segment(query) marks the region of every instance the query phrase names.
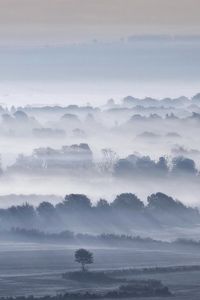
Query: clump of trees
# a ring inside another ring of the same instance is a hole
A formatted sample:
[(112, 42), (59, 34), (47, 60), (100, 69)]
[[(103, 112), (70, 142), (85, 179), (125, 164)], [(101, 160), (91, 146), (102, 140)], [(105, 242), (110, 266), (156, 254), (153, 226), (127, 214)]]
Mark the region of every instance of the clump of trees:
[(183, 156), (179, 156), (175, 157), (171, 160), (165, 157), (161, 157), (156, 161), (147, 156), (129, 155), (128, 157), (117, 160), (114, 166), (114, 170), (113, 172), (115, 176), (122, 177), (142, 177), (142, 178), (147, 176), (163, 178), (168, 177), (174, 178), (174, 176), (180, 178), (180, 176), (199, 176), (199, 172), (197, 169), (195, 162), (191, 159)]
[[(87, 143), (81, 143), (68, 146), (64, 146), (60, 149), (56, 149), (48, 147), (34, 149), (32, 154), (30, 155), (19, 154), (14, 164), (6, 168), (8, 172), (12, 171), (33, 172), (45, 174), (47, 171), (49, 175), (61, 171), (71, 176), (74, 175), (87, 174), (99, 176), (100, 172), (102, 176), (107, 175), (122, 178), (145, 178), (150, 175), (153, 178), (160, 178), (165, 179), (166, 177), (174, 179), (174, 176), (178, 178), (191, 176), (199, 178), (200, 173), (196, 165), (194, 160), (189, 157), (184, 157), (190, 154), (190, 151), (181, 153), (177, 152), (175, 157), (171, 158), (164, 156), (160, 156), (156, 161), (149, 156), (145, 156), (138, 154), (131, 154), (126, 157), (120, 158), (117, 153), (110, 148), (105, 148), (101, 150), (102, 156), (101, 160), (97, 162), (93, 158), (93, 153), (90, 147)], [(42, 134), (40, 129), (36, 129), (36, 132)], [(59, 131), (54, 133), (59, 135)]]
[(68, 146), (64, 146), (58, 150), (53, 148), (47, 147), (34, 149), (32, 154), (28, 155), (20, 154), (17, 158), (15, 163), (8, 168), (8, 170), (23, 171), (39, 172), (47, 170), (50, 172), (50, 170), (59, 170), (59, 169), (68, 171), (72, 170), (74, 171), (78, 169), (91, 169), (93, 165), (93, 154), (88, 144), (84, 143), (75, 144)]

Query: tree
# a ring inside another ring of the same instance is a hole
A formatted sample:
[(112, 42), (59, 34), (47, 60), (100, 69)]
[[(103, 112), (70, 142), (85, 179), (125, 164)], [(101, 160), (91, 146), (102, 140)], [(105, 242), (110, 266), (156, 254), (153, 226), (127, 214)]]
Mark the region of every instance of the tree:
[(104, 199), (100, 199), (97, 203), (96, 208), (101, 211), (108, 211), (110, 208), (110, 206), (108, 202)]
[(179, 157), (175, 157), (172, 161), (172, 174), (174, 174), (176, 175), (178, 173), (185, 175), (183, 174), (193, 175), (197, 175), (197, 171), (196, 166), (194, 160), (180, 156)]
[(121, 209), (129, 210), (130, 212), (135, 210), (136, 211), (141, 210), (144, 208), (144, 204), (143, 203), (135, 194), (129, 193), (123, 193), (119, 195), (117, 195), (117, 196), (113, 202), (112, 205), (113, 209), (114, 208), (122, 210)]
[(75, 262), (76, 262), (80, 263), (82, 268), (82, 272), (85, 272), (86, 270), (85, 265), (88, 264), (92, 264), (93, 262), (93, 254), (89, 251), (85, 249), (78, 249), (75, 253)]
[(117, 154), (113, 150), (109, 148), (104, 148), (106, 149), (102, 149), (103, 160), (102, 161), (99, 165), (100, 170), (103, 172), (108, 173), (112, 173), (115, 165), (118, 160), (118, 158)]
[(52, 216), (55, 216), (55, 207), (50, 203), (45, 201), (41, 203), (40, 203), (38, 207), (37, 206), (37, 211), (41, 217), (48, 219), (48, 218), (52, 218)]
[(147, 198), (148, 206), (148, 208), (155, 210), (162, 210), (166, 212), (169, 211), (173, 211), (173, 212), (177, 211), (181, 211), (182, 212), (186, 210), (187, 208), (187, 207), (183, 205), (180, 201), (176, 200), (169, 196), (163, 193), (157, 192), (159, 193), (153, 194)]
[(91, 202), (89, 198), (83, 194), (70, 194), (65, 196), (65, 199), (62, 203), (63, 207), (61, 208), (65, 209), (65, 208), (72, 211), (74, 210), (75, 211), (90, 210), (91, 208)]

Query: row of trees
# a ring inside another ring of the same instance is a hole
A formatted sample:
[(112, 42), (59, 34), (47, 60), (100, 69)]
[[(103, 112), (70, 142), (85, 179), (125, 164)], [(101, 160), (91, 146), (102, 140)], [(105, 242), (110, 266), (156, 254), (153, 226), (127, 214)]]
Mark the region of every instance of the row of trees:
[(190, 175), (195, 176), (199, 175), (199, 171), (198, 171), (196, 166), (194, 160), (180, 156), (174, 158), (170, 161), (165, 157), (161, 157), (156, 161), (152, 160), (149, 156), (145, 156), (139, 157), (135, 155), (131, 155), (126, 158), (118, 160), (114, 166), (114, 174), (120, 177), (123, 176), (149, 176), (147, 175), (156, 176), (173, 176), (178, 177), (181, 175)]
[(193, 159), (182, 156), (177, 156), (172, 159), (162, 156), (158, 160), (154, 160), (147, 156), (143, 156), (132, 154), (124, 158), (119, 158), (116, 152), (108, 148), (102, 149), (102, 159), (98, 162), (93, 161), (93, 154), (88, 144), (83, 143), (78, 145), (64, 146), (58, 150), (51, 148), (38, 148), (33, 151), (32, 155), (26, 156), (21, 154), (17, 157), (16, 162), (7, 169), (9, 171), (15, 170), (13, 171), (39, 172), (43, 170), (43, 173), (46, 168), (48, 172), (58, 170), (66, 170), (67, 172), (71, 171), (76, 174), (80, 174), (81, 171), (88, 171), (94, 173), (110, 174), (121, 178), (128, 177), (141, 177), (143, 178), (149, 175), (159, 177), (167, 176), (170, 177), (178, 177), (188, 175), (196, 176), (199, 175), (199, 171)]
[(91, 226), (91, 222), (95, 225), (99, 219), (99, 222), (104, 219), (105, 223), (115, 219), (115, 223), (125, 216), (125, 219), (139, 223), (141, 220), (136, 218), (143, 217), (143, 224), (146, 219), (153, 221), (152, 216), (162, 223), (164, 220), (163, 215), (172, 218), (173, 215), (176, 222), (181, 218), (186, 220), (191, 223), (199, 221), (200, 217), (199, 213), (197, 209), (186, 206), (179, 201), (162, 193), (153, 194), (147, 198), (147, 206), (134, 194), (130, 193), (122, 193), (115, 198), (113, 202), (109, 203), (106, 199), (100, 199), (94, 206), (86, 195), (80, 194), (68, 194), (63, 201), (55, 205), (47, 201), (43, 202), (36, 208), (26, 203), (26, 204), (15, 206), (0, 210), (0, 221), (2, 226), (20, 226), (25, 225), (29, 228), (38, 228), (39, 224), (47, 224), (58, 227), (62, 224), (68, 225), (73, 224), (75, 225), (84, 223)]
[(0, 209), (0, 216), (4, 216), (4, 213), (9, 213), (12, 215), (19, 214), (21, 217), (26, 215), (28, 219), (32, 215), (37, 214), (41, 216), (47, 216), (56, 212), (71, 212), (82, 211), (98, 211), (114, 209), (124, 210), (125, 209), (138, 212), (145, 209), (162, 210), (179, 210), (183, 211), (188, 210), (194, 210), (194, 209), (184, 205), (183, 203), (163, 193), (159, 193), (153, 194), (147, 197), (147, 205), (133, 193), (124, 193), (117, 195), (113, 202), (109, 202), (104, 199), (100, 199), (97, 203), (93, 205), (90, 199), (86, 195), (82, 194), (72, 194), (66, 195), (63, 201), (58, 203), (55, 205), (49, 202), (45, 201), (41, 203), (35, 208), (31, 205), (27, 203), (22, 205), (12, 206), (6, 209)]
[(186, 206), (181, 202), (163, 193), (159, 193), (153, 194), (147, 197), (147, 205), (145, 206), (143, 201), (137, 197), (137, 195), (130, 193), (124, 193), (117, 195), (113, 202), (109, 203), (106, 199), (101, 199), (93, 206), (90, 199), (86, 195), (80, 194), (72, 194), (66, 195), (64, 201), (53, 206), (53, 205), (47, 202), (42, 202), (37, 208), (37, 210), (41, 216), (43, 214), (46, 212), (53, 212), (54, 208), (62, 212), (65, 211), (75, 211), (82, 210), (80, 211), (89, 210), (98, 210), (98, 211), (102, 210), (117, 209), (121, 210), (125, 209), (138, 212), (145, 209), (162, 210), (179, 210), (183, 211), (188, 210), (194, 210), (194, 209)]

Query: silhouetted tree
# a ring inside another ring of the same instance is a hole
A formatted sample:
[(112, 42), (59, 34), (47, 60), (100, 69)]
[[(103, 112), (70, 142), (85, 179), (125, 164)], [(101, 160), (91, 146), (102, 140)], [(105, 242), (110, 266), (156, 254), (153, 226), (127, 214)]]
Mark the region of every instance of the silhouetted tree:
[(63, 212), (82, 212), (82, 210), (87, 211), (89, 211), (91, 208), (91, 203), (90, 199), (86, 196), (82, 194), (70, 194), (65, 196), (65, 200), (61, 203), (59, 203), (56, 205), (56, 209), (58, 209), (58, 211), (62, 213)]
[(99, 210), (109, 210), (110, 206), (108, 202), (104, 199), (100, 199), (97, 203), (96, 208)]
[(135, 194), (129, 193), (123, 193), (119, 195), (118, 195), (112, 203), (112, 207), (114, 208), (121, 209), (136, 210), (140, 210), (144, 208), (144, 204), (143, 203)]
[(45, 201), (41, 203), (40, 203), (38, 207), (37, 206), (37, 211), (41, 217), (45, 218), (49, 218), (49, 217), (51, 218), (55, 213), (55, 209), (53, 205), (50, 203)]
[(175, 200), (171, 197), (163, 193), (159, 193), (161, 192), (154, 194), (153, 194), (147, 198), (148, 206), (148, 208), (159, 210), (167, 211), (171, 210), (175, 211), (179, 210), (183, 211), (183, 210), (187, 209), (180, 201), (176, 200)]
[(177, 173), (181, 174), (196, 175), (197, 175), (197, 170), (195, 164), (195, 162), (191, 159), (180, 156), (181, 157), (175, 157), (172, 161), (173, 166), (172, 169), (172, 173), (178, 174)]
[(78, 249), (75, 253), (75, 262), (77, 262), (81, 264), (82, 270), (84, 273), (86, 270), (85, 265), (88, 264), (92, 264), (93, 262), (93, 254), (89, 251), (85, 249)]
[(159, 173), (159, 175), (162, 175), (163, 173), (163, 175), (168, 173), (169, 170), (168, 165), (167, 159), (164, 157), (160, 157), (157, 163), (156, 162), (157, 169)]
[(8, 209), (8, 214), (9, 218), (18, 222), (24, 225), (26, 224), (27, 225), (31, 226), (33, 223), (36, 217), (35, 210), (33, 206), (28, 204), (29, 203), (26, 203), (20, 206), (12, 206), (9, 208)]
[(153, 160), (148, 156), (142, 156), (142, 157), (132, 154), (134, 155), (129, 155), (127, 158), (118, 160), (114, 167), (114, 174), (118, 176), (150, 176), (148, 175), (154, 176), (158, 176), (163, 175), (168, 173), (168, 166), (166, 158), (162, 157), (160, 157), (158, 162), (157, 162)]
[(117, 176), (127, 176), (132, 175), (133, 170), (133, 166), (131, 162), (126, 159), (119, 159), (115, 165), (114, 168), (114, 174)]

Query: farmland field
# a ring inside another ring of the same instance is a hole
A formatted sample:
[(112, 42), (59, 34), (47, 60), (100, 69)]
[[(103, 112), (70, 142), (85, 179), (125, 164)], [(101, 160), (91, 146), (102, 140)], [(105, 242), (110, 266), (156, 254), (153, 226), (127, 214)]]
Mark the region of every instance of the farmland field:
[[(25, 244), (21, 243), (15, 244), (1, 244), (0, 257), (0, 296), (35, 295), (35, 296), (55, 294), (67, 291), (88, 290), (100, 290), (103, 288), (110, 288), (115, 287), (115, 283), (109, 286), (97, 284), (80, 283), (62, 278), (62, 273), (73, 270), (78, 269), (79, 266), (74, 262), (74, 249), (62, 245), (38, 244)], [(197, 251), (164, 251), (127, 249), (103, 248), (101, 249), (91, 249), (94, 254), (95, 261), (91, 268), (92, 270), (121, 269), (125, 268), (142, 267), (175, 266), (176, 265), (200, 265), (200, 253)], [(164, 285), (168, 286), (174, 295), (173, 299), (186, 299), (195, 300), (200, 297), (200, 271), (192, 271), (188, 272), (165, 273), (155, 274), (131, 275), (126, 278), (131, 279), (157, 279), (162, 281)]]

